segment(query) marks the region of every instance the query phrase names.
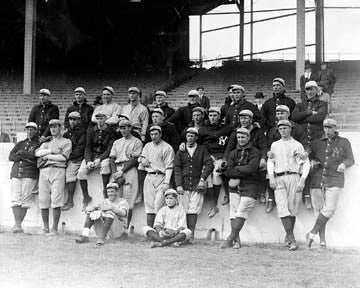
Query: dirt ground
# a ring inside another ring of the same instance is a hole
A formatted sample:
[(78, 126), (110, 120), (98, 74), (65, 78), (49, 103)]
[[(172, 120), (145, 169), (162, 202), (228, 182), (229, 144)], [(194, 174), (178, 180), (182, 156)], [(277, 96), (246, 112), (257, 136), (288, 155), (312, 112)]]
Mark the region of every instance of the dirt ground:
[(330, 250), (322, 251), (317, 247), (310, 251), (305, 249), (303, 245), (297, 252), (289, 252), (283, 245), (257, 244), (244, 244), (240, 250), (220, 249), (220, 242), (212, 243), (198, 240), (195, 244), (176, 248), (171, 247), (150, 249), (150, 243), (138, 237), (109, 242), (104, 247), (95, 247), (95, 239), (86, 244), (75, 244), (72, 235), (64, 235), (51, 238), (39, 235), (16, 235), (9, 233), (0, 233), (0, 287), (97, 287), (210, 287), (292, 287), (360, 287), (360, 252), (353, 250)]

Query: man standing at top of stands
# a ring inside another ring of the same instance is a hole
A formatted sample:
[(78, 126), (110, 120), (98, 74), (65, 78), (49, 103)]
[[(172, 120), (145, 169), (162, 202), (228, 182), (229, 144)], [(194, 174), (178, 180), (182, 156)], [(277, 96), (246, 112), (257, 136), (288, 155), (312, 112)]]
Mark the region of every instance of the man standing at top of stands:
[(199, 93), (199, 100), (200, 106), (204, 108), (207, 112), (210, 107), (210, 100), (206, 95), (205, 97), (204, 90), (205, 90), (203, 86), (199, 86), (197, 89), (197, 90)]
[(113, 88), (109, 86), (105, 86), (102, 90), (102, 100), (103, 104), (96, 107), (92, 116), (91, 120), (93, 123), (97, 123), (96, 117), (95, 116), (100, 113), (106, 115), (106, 124), (111, 125), (116, 125), (119, 121), (118, 116), (116, 115), (121, 114), (121, 106), (118, 104), (112, 101), (114, 93), (114, 89)]
[(167, 95), (165, 91), (162, 91), (160, 90), (155, 92), (155, 99), (156, 103), (155, 108), (160, 108), (163, 110), (164, 114), (164, 120), (166, 120), (175, 113), (175, 110), (173, 108), (169, 107), (167, 102), (166, 101)]
[(192, 119), (192, 109), (195, 107), (200, 107), (199, 100), (199, 92), (197, 90), (193, 90), (189, 91), (188, 96), (189, 100), (188, 105), (181, 107), (177, 110), (175, 112), (167, 121), (176, 125), (178, 134), (180, 135), (185, 128), (189, 124)]
[(235, 86), (234, 84), (232, 85), (230, 85), (227, 87), (228, 95), (225, 97), (224, 104), (221, 108), (221, 119), (224, 119), (227, 114), (228, 111), (231, 103), (234, 101), (232, 90), (233, 86)]
[(50, 90), (42, 88), (39, 93), (40, 104), (33, 106), (28, 119), (28, 122), (35, 122), (38, 126), (37, 130), (37, 134), (40, 138), (40, 142), (46, 141), (46, 137), (50, 136), (50, 129), (48, 125), (51, 119), (59, 119), (59, 109), (56, 105), (52, 104), (49, 100), (50, 94)]
[(69, 119), (69, 114), (76, 111), (80, 113), (81, 119), (81, 124), (86, 130), (91, 122), (91, 117), (93, 113), (94, 109), (91, 105), (87, 104), (86, 93), (85, 89), (82, 87), (78, 87), (74, 90), (74, 94), (75, 100), (71, 106), (67, 109), (65, 116), (64, 123), (65, 129), (69, 129), (70, 128)]
[(254, 95), (255, 99), (255, 103), (256, 101), (255, 105), (258, 109), (260, 112), (263, 105), (265, 100), (263, 99), (265, 98), (263, 92), (256, 92), (255, 97)]
[(149, 122), (149, 114), (148, 110), (145, 106), (140, 103), (141, 93), (140, 89), (136, 87), (129, 87), (128, 92), (129, 104), (125, 105), (121, 110), (121, 114), (129, 115), (133, 128), (133, 130), (139, 132), (141, 136), (141, 139), (144, 143), (145, 139), (146, 133)]
[(332, 95), (334, 91), (334, 87), (336, 83), (336, 78), (334, 73), (332, 69), (329, 69), (327, 63), (323, 62), (322, 64), (321, 62), (320, 70), (318, 73), (317, 81), (318, 83), (323, 85), (324, 89), (324, 92), (328, 93), (330, 96)]
[(275, 124), (276, 120), (276, 105), (285, 105), (289, 107), (291, 114), (296, 104), (293, 99), (285, 95), (285, 83), (284, 79), (280, 78), (275, 78), (273, 81), (273, 97), (266, 100), (262, 107), (262, 114), (265, 119), (265, 128), (266, 132), (270, 130)]
[[(71, 140), (72, 144), (72, 151), (70, 155), (66, 170), (66, 183), (68, 194), (66, 202), (62, 208), (62, 211), (67, 211), (74, 207), (73, 198), (75, 192), (76, 186), (77, 175), (82, 161), (84, 159), (84, 155), (86, 143), (86, 128), (81, 125), (81, 114), (76, 111), (72, 111), (68, 116), (69, 121), (70, 125), (68, 130), (64, 133), (63, 137)], [(83, 203), (88, 203), (91, 199), (89, 195), (85, 193), (83, 196)]]
[(316, 81), (317, 77), (316, 73), (312, 73), (312, 69), (310, 63), (307, 63), (306, 62), (304, 76), (303, 74), (300, 78), (301, 99), (302, 101), (307, 99), (306, 98), (305, 84), (310, 81)]
[(262, 122), (262, 117), (260, 113), (260, 112), (255, 105), (246, 100), (245, 99), (244, 92), (245, 94), (245, 89), (240, 85), (233, 85), (232, 92), (234, 99), (233, 103), (231, 103), (229, 109), (225, 118), (225, 123), (231, 127), (233, 129), (237, 128), (239, 124), (239, 112), (242, 110), (249, 110), (253, 113), (254, 117), (254, 121), (259, 123), (261, 126)]

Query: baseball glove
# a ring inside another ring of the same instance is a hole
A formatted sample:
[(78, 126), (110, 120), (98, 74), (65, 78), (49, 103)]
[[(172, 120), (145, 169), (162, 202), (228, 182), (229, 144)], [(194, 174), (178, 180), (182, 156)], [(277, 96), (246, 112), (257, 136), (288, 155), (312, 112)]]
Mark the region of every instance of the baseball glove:
[(179, 233), (177, 230), (175, 230), (168, 228), (166, 228), (162, 231), (164, 231), (164, 238), (167, 239), (173, 238), (175, 236)]
[(124, 176), (119, 176), (121, 177), (116, 177), (114, 180), (114, 182), (118, 184), (120, 186), (121, 186), (125, 184), (126, 180)]

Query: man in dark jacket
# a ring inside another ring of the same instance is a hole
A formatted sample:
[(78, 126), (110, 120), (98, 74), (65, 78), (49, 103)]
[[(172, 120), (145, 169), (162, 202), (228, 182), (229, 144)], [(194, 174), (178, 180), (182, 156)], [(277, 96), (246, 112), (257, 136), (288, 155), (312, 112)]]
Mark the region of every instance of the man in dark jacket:
[(37, 184), (39, 173), (36, 162), (35, 151), (39, 144), (39, 139), (36, 134), (37, 126), (35, 122), (30, 122), (25, 125), (27, 135), (26, 139), (17, 143), (10, 153), (9, 160), (14, 162), (10, 175), (11, 181), (11, 205), (15, 221), (15, 225), (12, 230), (13, 233), (23, 233), (24, 231), (21, 226), (22, 223), (31, 204), (31, 200), (32, 192)]
[(210, 154), (213, 160), (214, 164), (214, 168), (211, 176), (208, 177), (207, 182), (208, 191), (209, 199), (211, 203), (211, 207), (208, 212), (208, 216), (211, 218), (215, 216), (219, 211), (217, 204), (218, 199), (220, 192), (221, 184), (228, 185), (225, 177), (222, 173), (226, 163), (226, 159), (224, 158), (224, 154), (232, 129), (227, 125), (221, 124), (220, 119), (220, 109), (216, 107), (211, 107), (209, 110), (209, 121), (203, 126), (199, 130), (199, 139), (198, 143), (206, 147)]
[(266, 100), (262, 107), (262, 114), (265, 119), (265, 128), (266, 132), (270, 130), (275, 124), (276, 120), (276, 105), (285, 105), (289, 107), (291, 114), (294, 109), (296, 105), (295, 101), (291, 98), (285, 95), (285, 81), (281, 78), (275, 78), (273, 81), (273, 97)]
[(59, 119), (59, 109), (56, 105), (52, 104), (49, 100), (50, 95), (50, 91), (47, 89), (40, 89), (39, 94), (40, 104), (33, 106), (28, 119), (28, 122), (35, 122), (37, 125), (37, 134), (40, 138), (40, 142), (46, 141), (46, 137), (50, 136), (49, 121), (53, 119)]
[(245, 128), (239, 128), (236, 130), (237, 142), (237, 148), (231, 152), (228, 158), (228, 165), (225, 173), (230, 179), (229, 183), (230, 201), (230, 207), (229, 216), (231, 224), (231, 233), (222, 245), (221, 248), (231, 248), (238, 249), (241, 247), (239, 234), (250, 212), (255, 206), (259, 190), (258, 187), (259, 179), (258, 168), (260, 164), (261, 152), (251, 145), (250, 140), (250, 132)]
[(176, 126), (178, 134), (180, 135), (184, 129), (189, 124), (192, 119), (192, 109), (195, 107), (200, 107), (199, 100), (199, 92), (196, 90), (190, 90), (188, 94), (189, 100), (188, 105), (179, 108), (168, 120), (168, 122), (172, 123)]
[(339, 136), (337, 131), (337, 122), (333, 119), (326, 119), (323, 123), (325, 137), (315, 140), (312, 144), (312, 152), (310, 156), (312, 166), (314, 171), (311, 183), (311, 197), (314, 210), (317, 219), (311, 231), (306, 235), (308, 248), (310, 249), (317, 233), (319, 233), (320, 239), (320, 244), (322, 248), (326, 248), (325, 230), (327, 221), (334, 215), (339, 197), (342, 193), (345, 178), (344, 173), (345, 169), (351, 167), (354, 163), (354, 158), (350, 142), (345, 138)]
[(192, 243), (194, 239), (194, 234), (198, 215), (201, 213), (202, 206), (204, 199), (205, 180), (211, 173), (213, 169), (213, 162), (206, 148), (196, 143), (198, 136), (198, 130), (195, 128), (188, 128), (186, 134), (186, 146), (185, 151), (177, 151), (174, 162), (174, 169), (176, 188), (179, 195), (179, 201), (183, 206), (187, 214), (187, 225), (192, 233), (189, 242)]
[[(82, 126), (81, 119), (81, 114), (76, 111), (72, 111), (68, 116), (68, 118), (70, 125), (68, 129), (64, 134), (63, 137), (71, 140), (72, 144), (72, 152), (67, 163), (66, 172), (66, 183), (67, 187), (68, 195), (66, 202), (62, 208), (62, 211), (66, 211), (74, 207), (73, 198), (75, 192), (76, 186), (77, 175), (82, 161), (84, 159), (84, 155), (86, 143), (86, 128)], [(91, 197), (85, 193), (88, 191), (84, 191), (83, 198), (84, 208), (86, 208), (87, 204), (91, 201)]]
[(167, 102), (166, 101), (167, 95), (165, 91), (162, 91), (160, 90), (155, 92), (155, 99), (156, 103), (155, 108), (160, 108), (163, 110), (164, 114), (164, 120), (166, 120), (175, 113), (175, 110), (173, 108), (169, 107)]
[(206, 112), (207, 112), (210, 107), (210, 101), (209, 99), (204, 93), (205, 90), (203, 86), (200, 86), (196, 89), (199, 93), (199, 99), (200, 107), (204, 108)]
[(70, 113), (75, 111), (80, 113), (81, 119), (81, 124), (86, 130), (91, 122), (91, 117), (93, 113), (94, 109), (91, 105), (87, 104), (86, 93), (85, 89), (81, 87), (77, 87), (74, 91), (74, 94), (75, 100), (73, 103), (73, 105), (68, 108), (65, 114), (64, 125), (65, 129), (69, 129), (70, 126), (69, 121), (69, 115)]
[(80, 185), (84, 195), (89, 195), (88, 190), (87, 179), (87, 175), (92, 171), (100, 167), (100, 174), (102, 175), (104, 198), (107, 198), (106, 186), (109, 182), (111, 174), (110, 161), (109, 156), (111, 148), (113, 143), (116, 138), (116, 131), (106, 124), (107, 119), (105, 114), (99, 111), (95, 116), (97, 121), (97, 125), (88, 129), (87, 133), (85, 151), (85, 158), (82, 162), (79, 169), (78, 174), (78, 178), (80, 182)]
[(313, 73), (312, 70), (310, 63), (309, 63), (305, 65), (305, 69), (304, 76), (303, 74), (300, 78), (301, 99), (302, 101), (305, 100), (306, 100), (306, 95), (305, 86), (307, 82), (312, 81), (316, 81), (317, 79), (317, 77), (316, 73)]
[(317, 81), (318, 83), (323, 85), (324, 89), (324, 92), (328, 93), (330, 96), (332, 95), (334, 91), (334, 87), (336, 83), (336, 78), (334, 73), (332, 69), (329, 69), (327, 63), (321, 63), (320, 70), (318, 73)]

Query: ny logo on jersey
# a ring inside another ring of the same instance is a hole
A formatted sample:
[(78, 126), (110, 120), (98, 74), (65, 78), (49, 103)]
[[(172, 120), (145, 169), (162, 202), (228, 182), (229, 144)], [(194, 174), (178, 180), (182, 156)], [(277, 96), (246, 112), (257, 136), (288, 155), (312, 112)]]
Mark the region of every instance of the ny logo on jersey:
[(228, 139), (228, 136), (222, 136), (220, 137), (219, 138), (219, 145), (221, 146), (225, 146)]

